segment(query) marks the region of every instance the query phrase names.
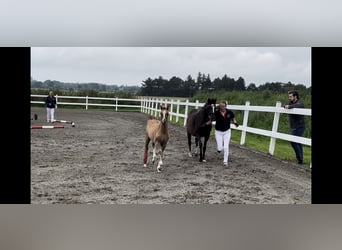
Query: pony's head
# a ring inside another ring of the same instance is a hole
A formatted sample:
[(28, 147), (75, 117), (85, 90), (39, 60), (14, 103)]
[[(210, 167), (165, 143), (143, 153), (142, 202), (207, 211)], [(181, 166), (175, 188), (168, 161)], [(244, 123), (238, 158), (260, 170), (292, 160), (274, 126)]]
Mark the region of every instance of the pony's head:
[(213, 98), (208, 98), (207, 103), (209, 105), (216, 105), (216, 97), (215, 99)]
[(212, 98), (208, 98), (207, 102), (204, 107), (205, 109), (206, 114), (209, 120), (214, 121), (215, 119), (215, 111), (216, 103), (216, 99)]
[(168, 107), (166, 106), (160, 106), (161, 111), (160, 116), (161, 114), (161, 121), (164, 125), (165, 122), (167, 122), (168, 114), (169, 114)]

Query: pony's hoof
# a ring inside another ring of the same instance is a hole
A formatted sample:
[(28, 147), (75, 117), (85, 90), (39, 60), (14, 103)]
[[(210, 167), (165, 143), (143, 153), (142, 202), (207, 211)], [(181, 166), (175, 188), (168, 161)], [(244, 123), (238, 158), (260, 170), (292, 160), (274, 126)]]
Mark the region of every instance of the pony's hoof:
[(144, 167), (147, 167), (147, 164), (144, 164)]
[(161, 172), (161, 168), (157, 168), (157, 171), (158, 173)]
[(204, 160), (203, 158), (202, 162), (206, 162), (205, 158)]
[(190, 157), (192, 157), (192, 154), (190, 153), (187, 155)]

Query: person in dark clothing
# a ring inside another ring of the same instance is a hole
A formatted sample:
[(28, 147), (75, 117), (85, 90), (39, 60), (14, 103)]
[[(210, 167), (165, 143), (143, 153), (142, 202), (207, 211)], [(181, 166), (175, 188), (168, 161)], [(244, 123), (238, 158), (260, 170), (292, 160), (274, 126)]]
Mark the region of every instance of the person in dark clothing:
[[(291, 131), (291, 135), (298, 136), (303, 136), (305, 129), (305, 119), (304, 115), (294, 114), (289, 114), (289, 122)], [(304, 108), (304, 103), (300, 100), (299, 95), (297, 91), (289, 91), (288, 94), (289, 103), (285, 105), (284, 106), (285, 109), (300, 108)], [(303, 164), (303, 147), (301, 143), (294, 142), (290, 142), (294, 150), (297, 160), (298, 164)]]
[(216, 109), (215, 114), (215, 118), (216, 122), (215, 127), (215, 137), (217, 144), (217, 150), (219, 154), (223, 148), (224, 152), (224, 156), (223, 163), (224, 167), (228, 167), (229, 148), (229, 144), (231, 136), (231, 132), (230, 125), (232, 123), (234, 123), (237, 127), (238, 125), (236, 121), (234, 113), (231, 110), (227, 109), (227, 102), (223, 100), (219, 102), (219, 107)]
[(45, 102), (47, 109), (47, 121), (48, 123), (52, 122), (52, 124), (55, 120), (54, 116), (55, 110), (56, 108), (57, 110), (57, 104), (56, 97), (54, 95), (53, 91), (50, 91), (48, 96), (45, 98)]

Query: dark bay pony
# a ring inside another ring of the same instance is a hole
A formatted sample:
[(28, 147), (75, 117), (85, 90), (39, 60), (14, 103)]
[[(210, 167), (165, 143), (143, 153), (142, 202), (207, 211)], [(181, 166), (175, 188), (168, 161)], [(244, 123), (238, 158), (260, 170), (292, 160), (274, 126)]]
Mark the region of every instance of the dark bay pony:
[[(187, 132), (189, 151), (189, 156), (192, 157), (191, 148), (191, 137), (193, 136), (195, 137), (196, 149), (195, 156), (197, 153), (197, 148), (199, 144), (200, 154), (199, 162), (205, 162), (205, 155), (207, 142), (209, 138), (212, 127), (211, 121), (215, 120), (215, 109), (216, 99), (210, 99), (209, 97), (207, 103), (200, 109), (192, 109), (188, 114), (186, 126), (187, 128)], [(204, 137), (204, 143), (202, 143), (201, 137)]]

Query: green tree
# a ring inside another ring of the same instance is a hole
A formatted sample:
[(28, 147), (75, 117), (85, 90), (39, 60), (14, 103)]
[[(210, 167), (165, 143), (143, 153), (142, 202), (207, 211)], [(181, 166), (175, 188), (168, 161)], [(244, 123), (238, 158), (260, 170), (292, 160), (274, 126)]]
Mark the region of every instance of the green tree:
[(144, 81), (141, 84), (141, 95), (149, 96), (152, 95), (153, 89), (153, 81), (150, 77), (148, 78)]
[(254, 83), (250, 83), (246, 89), (248, 91), (257, 91), (258, 89)]

